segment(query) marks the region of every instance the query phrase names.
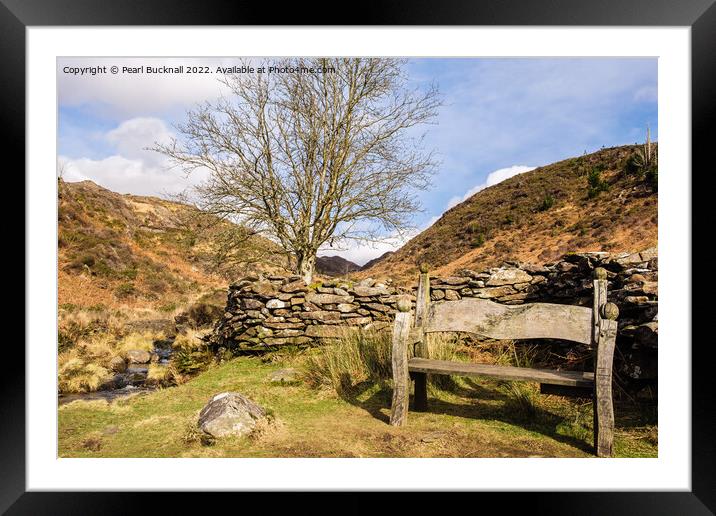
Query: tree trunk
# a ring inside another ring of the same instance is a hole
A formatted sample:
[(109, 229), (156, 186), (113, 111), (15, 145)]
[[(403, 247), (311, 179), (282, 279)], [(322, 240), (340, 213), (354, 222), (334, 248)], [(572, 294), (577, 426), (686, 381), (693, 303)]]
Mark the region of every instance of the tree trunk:
[(315, 253), (297, 253), (297, 273), (303, 278), (307, 285), (311, 284), (315, 268), (316, 257)]

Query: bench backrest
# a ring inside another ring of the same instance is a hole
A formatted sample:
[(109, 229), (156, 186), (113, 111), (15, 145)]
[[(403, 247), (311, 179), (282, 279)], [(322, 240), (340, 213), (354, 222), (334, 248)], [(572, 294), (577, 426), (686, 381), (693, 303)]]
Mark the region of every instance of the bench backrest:
[(431, 303), (426, 317), (423, 323), (423, 328), (426, 333), (437, 332), (468, 332), (494, 339), (521, 339), (552, 338), (568, 340), (591, 345), (593, 336), (592, 327), (592, 309), (578, 306), (538, 303), (513, 306), (502, 305), (485, 299), (467, 298), (462, 300)]
[(504, 305), (486, 299), (472, 298), (465, 298), (455, 301), (430, 301), (430, 280), (427, 270), (423, 270), (420, 275), (417, 294), (414, 327), (419, 328), (425, 333), (444, 332), (467, 332), (494, 339), (536, 339), (540, 338), (561, 339), (580, 343), (596, 347), (602, 310), (607, 303), (607, 287), (606, 270), (596, 268), (594, 283), (594, 299), (592, 308), (580, 306), (545, 303), (535, 303), (519, 305)]

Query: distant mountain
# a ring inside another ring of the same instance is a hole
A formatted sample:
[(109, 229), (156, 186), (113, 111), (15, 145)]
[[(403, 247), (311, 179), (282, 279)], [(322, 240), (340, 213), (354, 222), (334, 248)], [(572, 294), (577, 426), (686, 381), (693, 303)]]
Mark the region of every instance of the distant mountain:
[(338, 256), (319, 256), (316, 260), (316, 271), (320, 274), (328, 276), (339, 276), (360, 270), (360, 266), (350, 261)]
[(635, 251), (657, 245), (658, 196), (655, 186), (656, 174), (638, 173), (630, 163), (637, 150), (637, 145), (602, 149), (592, 154), (568, 159), (520, 174), (485, 189), (445, 212), (438, 221), (393, 253), (365, 266), (355, 277), (388, 277), (405, 280), (414, 279), (420, 263), (426, 263), (435, 274), (449, 274), (463, 268), (479, 270), (509, 261), (544, 263), (555, 260), (565, 253), (591, 251)]

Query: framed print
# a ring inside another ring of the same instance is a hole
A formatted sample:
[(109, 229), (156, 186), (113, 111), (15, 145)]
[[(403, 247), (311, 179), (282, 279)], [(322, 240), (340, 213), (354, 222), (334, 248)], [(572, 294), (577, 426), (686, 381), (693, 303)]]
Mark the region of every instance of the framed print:
[(575, 505), (601, 512), (708, 514), (715, 509), (712, 386), (706, 347), (692, 343), (692, 165), (712, 137), (714, 8), (711, 2), (662, 3), (554, 4), (412, 4), (365, 10), (348, 25), (267, 9), (181, 2), (105, 6), (3, 1), (3, 109), (9, 130), (8, 148), (25, 148), (26, 228), (26, 346), (4, 373), (2, 507), (11, 513), (117, 512), (140, 491), (521, 491), (526, 504), (549, 503), (550, 512), (572, 513)]

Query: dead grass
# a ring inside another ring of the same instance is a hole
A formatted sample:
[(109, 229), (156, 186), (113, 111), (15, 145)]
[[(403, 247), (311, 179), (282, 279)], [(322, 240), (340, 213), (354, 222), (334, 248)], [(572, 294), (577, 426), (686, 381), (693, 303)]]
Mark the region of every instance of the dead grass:
[(58, 360), (58, 387), (61, 392), (89, 392), (97, 390), (99, 386), (111, 376), (109, 371), (105, 368), (95, 363), (89, 362), (79, 356), (76, 351), (72, 350), (59, 355)]

